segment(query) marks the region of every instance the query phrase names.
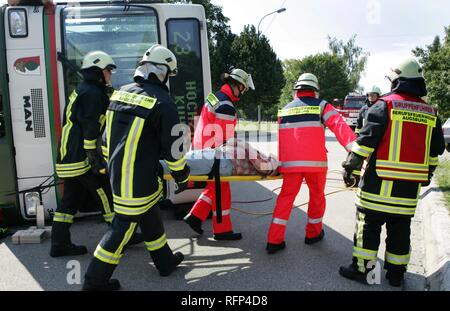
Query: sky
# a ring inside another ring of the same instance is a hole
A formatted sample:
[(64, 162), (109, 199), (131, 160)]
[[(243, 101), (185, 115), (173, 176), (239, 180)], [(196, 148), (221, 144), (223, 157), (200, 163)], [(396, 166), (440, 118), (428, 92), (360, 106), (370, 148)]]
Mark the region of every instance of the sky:
[(301, 0), (212, 0), (213, 3), (222, 7), (224, 15), (230, 18), (229, 24), (233, 32), (237, 34), (241, 32), (246, 24), (252, 24), (257, 26), (263, 16), (282, 7), (287, 8), (285, 12), (268, 16), (262, 21), (260, 29), (268, 38), (279, 58), (283, 60), (293, 58), (298, 59), (310, 55), (327, 51), (328, 47), (327, 34), (346, 41), (354, 34), (357, 34), (356, 44), (370, 53), (366, 70), (360, 83), (366, 90), (375, 84), (379, 86), (383, 92), (389, 92), (390, 83), (384, 78), (388, 70), (404, 58), (412, 55), (411, 50), (416, 47), (430, 44), (436, 35), (444, 36), (444, 26), (450, 26), (450, 1), (444, 0), (318, 0), (311, 1)]

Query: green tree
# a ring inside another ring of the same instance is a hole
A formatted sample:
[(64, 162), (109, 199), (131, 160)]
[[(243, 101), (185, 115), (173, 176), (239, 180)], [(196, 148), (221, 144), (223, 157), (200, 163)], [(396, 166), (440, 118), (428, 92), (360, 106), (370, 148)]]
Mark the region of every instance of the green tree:
[(256, 91), (248, 91), (237, 104), (242, 117), (253, 119), (257, 119), (257, 106), (261, 105), (264, 119), (275, 119), (278, 107), (278, 103), (282, 88), (285, 84), (282, 65), (280, 61), (270, 45), (268, 40), (264, 35), (258, 36), (255, 26), (248, 25), (244, 29), (242, 33), (233, 41), (231, 55), (235, 66), (243, 69), (251, 74), (255, 85)]
[(330, 53), (323, 53), (306, 57), (300, 60), (291, 59), (284, 61), (284, 75), (286, 82), (286, 84), (282, 92), (280, 103), (280, 107), (282, 107), (291, 101), (293, 97), (293, 88), (299, 76), (304, 73), (312, 73), (316, 75), (319, 81), (320, 89), (320, 97), (331, 102), (335, 98), (343, 98), (352, 90), (350, 82), (347, 75), (346, 64), (343, 59), (335, 55), (331, 55)]
[(332, 54), (337, 56), (345, 61), (347, 66), (346, 71), (349, 79), (351, 91), (363, 91), (359, 84), (361, 76), (364, 71), (366, 66), (369, 53), (364, 52), (362, 48), (356, 45), (356, 35), (353, 35), (346, 43), (333, 37), (328, 36), (329, 48)]
[(445, 28), (445, 35), (442, 41), (437, 35), (432, 44), (424, 48), (418, 47), (413, 50), (413, 54), (418, 57), (423, 66), (428, 92), (427, 101), (438, 108), (441, 116), (445, 118), (450, 117), (450, 26)]

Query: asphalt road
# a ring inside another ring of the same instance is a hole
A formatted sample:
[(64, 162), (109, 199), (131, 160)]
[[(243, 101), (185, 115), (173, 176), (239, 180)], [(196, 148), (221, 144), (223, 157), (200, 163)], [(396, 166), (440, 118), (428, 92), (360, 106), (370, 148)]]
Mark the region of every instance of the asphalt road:
[[(344, 279), (338, 273), (338, 267), (351, 263), (352, 239), (355, 223), (354, 192), (344, 191), (327, 196), (327, 209), (324, 221), (325, 239), (320, 243), (312, 246), (304, 245), (304, 228), (306, 224), (306, 206), (294, 210), (289, 221), (286, 236), (287, 249), (272, 256), (265, 253), (267, 234), (276, 197), (277, 190), (270, 201), (256, 204), (236, 203), (232, 205), (245, 213), (234, 209), (232, 216), (235, 231), (243, 232), (244, 240), (219, 242), (212, 239), (211, 220), (204, 222), (205, 235), (199, 237), (183, 222), (175, 220), (171, 212), (165, 212), (165, 226), (172, 250), (185, 253), (185, 262), (168, 278), (160, 278), (143, 244), (128, 249), (114, 275), (121, 283), (124, 290), (177, 290), (184, 291), (231, 290), (240, 291), (255, 290), (268, 291), (291, 290), (347, 290), (354, 291), (401, 290), (389, 286), (382, 273), (380, 285), (367, 286)], [(93, 251), (106, 229), (106, 225), (100, 223), (98, 218), (87, 218), (77, 221), (72, 228), (73, 243), (86, 245), (91, 254), (72, 258), (52, 258), (48, 256), (50, 241), (35, 245), (13, 245), (9, 238), (0, 245), (0, 290), (80, 290), (82, 280)], [(413, 254), (405, 289), (424, 290), (423, 251), (419, 213), (413, 224)], [(244, 201), (259, 200), (272, 197), (272, 190), (281, 186), (281, 181), (265, 181), (267, 182), (237, 183), (232, 185), (233, 201)], [(346, 153), (331, 133), (327, 133), (327, 148), (329, 152), (329, 178), (326, 193), (342, 190), (341, 176), (332, 170), (339, 170)], [(296, 200), (296, 205), (308, 202), (308, 191), (305, 184)], [(276, 153), (276, 141), (259, 146), (263, 150)], [(71, 272), (74, 264), (73, 259), (80, 264), (81, 279)], [(384, 255), (384, 241), (378, 254), (381, 265)], [(247, 213), (263, 214), (253, 216)]]

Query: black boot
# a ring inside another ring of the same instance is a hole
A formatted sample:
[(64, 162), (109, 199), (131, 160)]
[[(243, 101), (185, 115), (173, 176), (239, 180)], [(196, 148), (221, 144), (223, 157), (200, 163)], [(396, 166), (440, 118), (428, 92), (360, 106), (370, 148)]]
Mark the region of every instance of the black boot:
[(283, 250), (286, 246), (286, 244), (284, 240), (283, 242), (279, 244), (275, 244), (267, 243), (266, 249), (268, 254), (273, 254), (281, 250)]
[(97, 284), (93, 284), (87, 279), (86, 278), (83, 284), (82, 290), (85, 291), (115, 291), (119, 290), (121, 286), (119, 281), (116, 279), (111, 279), (106, 283), (101, 285)]
[(214, 239), (219, 241), (224, 240), (241, 240), (242, 238), (242, 234), (240, 233), (235, 233), (232, 231), (228, 231), (230, 232), (226, 232), (218, 234), (214, 234)]
[(184, 219), (184, 220), (190, 227), (193, 230), (197, 233), (201, 235), (202, 235), (204, 231), (202, 229), (202, 220), (199, 218), (189, 213), (189, 215), (188, 213)]
[(311, 245), (316, 243), (322, 240), (323, 240), (324, 236), (324, 230), (322, 230), (320, 234), (317, 236), (313, 238), (306, 238), (305, 236), (305, 244)]
[(85, 275), (85, 280), (83, 285), (82, 290), (87, 291), (114, 291), (120, 289), (120, 285), (119, 281), (115, 279), (111, 279), (113, 273), (117, 265), (107, 264), (94, 257), (92, 259)]
[(339, 270), (339, 274), (344, 277), (348, 279), (352, 280), (368, 285), (367, 281), (367, 277), (366, 274), (361, 272), (356, 269), (355, 268), (353, 264), (348, 265), (350, 266), (344, 267), (346, 266), (341, 266)]
[(150, 254), (154, 263), (160, 274), (161, 277), (169, 276), (184, 259), (184, 255), (180, 252), (174, 254), (167, 243), (165, 246), (158, 250), (154, 251), (150, 251)]
[(54, 244), (51, 246), (50, 255), (52, 257), (74, 256), (83, 255), (87, 253), (87, 248), (84, 246), (80, 246), (72, 244), (70, 244), (62, 245)]
[(400, 287), (403, 285), (404, 279), (404, 274), (405, 273), (396, 271), (388, 270), (386, 274), (386, 279), (388, 279), (390, 285), (394, 287)]
[(159, 270), (160, 276), (164, 277), (169, 276), (184, 259), (184, 255), (180, 252), (176, 252), (173, 256), (173, 258), (172, 267), (165, 269)]

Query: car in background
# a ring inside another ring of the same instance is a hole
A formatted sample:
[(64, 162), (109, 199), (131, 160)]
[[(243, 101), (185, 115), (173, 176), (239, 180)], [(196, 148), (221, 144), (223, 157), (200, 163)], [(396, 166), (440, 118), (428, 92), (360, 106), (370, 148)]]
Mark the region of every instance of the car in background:
[(444, 137), (446, 145), (446, 148), (449, 153), (450, 151), (450, 117), (444, 124), (442, 127), (443, 129)]
[(343, 104), (337, 110), (341, 115), (349, 126), (354, 130), (357, 125), (357, 120), (361, 109), (366, 103), (367, 96), (363, 95), (355, 94), (350, 94), (345, 97)]

